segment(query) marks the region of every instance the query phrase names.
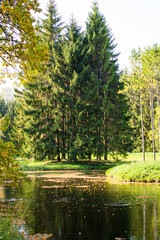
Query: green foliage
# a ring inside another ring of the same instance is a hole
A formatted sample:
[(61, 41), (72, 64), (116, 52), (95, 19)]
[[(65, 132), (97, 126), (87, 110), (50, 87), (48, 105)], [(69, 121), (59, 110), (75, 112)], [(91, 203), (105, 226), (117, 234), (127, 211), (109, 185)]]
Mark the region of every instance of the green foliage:
[(110, 169), (106, 171), (106, 176), (109, 177), (113, 177), (117, 180), (123, 181), (126, 182), (159, 182), (160, 180), (160, 162), (152, 160), (153, 161), (145, 162), (137, 162), (128, 164), (124, 164), (111, 168)]
[(102, 164), (88, 164), (88, 162), (85, 163), (87, 164), (82, 164), (78, 163), (74, 164), (70, 164), (70, 162), (53, 163), (52, 161), (38, 162), (32, 162), (28, 160), (20, 160), (18, 161), (20, 165), (20, 170), (25, 171), (46, 171), (63, 170), (81, 170), (106, 169), (108, 168), (108, 165)]
[(7, 113), (7, 107), (6, 103), (4, 99), (0, 98), (0, 115), (1, 113), (2, 117), (6, 115), (5, 114)]
[(45, 71), (37, 73), (32, 82), (26, 82), (23, 92), (16, 95), (19, 100), (20, 106), (14, 126), (13, 136), (15, 144), (21, 146), (23, 142), (25, 147), (31, 149), (30, 155), (33, 155), (35, 159), (43, 160), (44, 159), (49, 160), (56, 159), (59, 161), (67, 157), (72, 162), (82, 158), (91, 160), (91, 156), (94, 155), (100, 160), (103, 155), (106, 161), (109, 152), (116, 154), (125, 154), (132, 145), (130, 138), (131, 130), (129, 122), (128, 106), (124, 95), (118, 91), (123, 89), (123, 85), (120, 81), (117, 59), (118, 55), (114, 53), (115, 46), (113, 42), (113, 37), (103, 15), (99, 12), (98, 5), (94, 2), (92, 11), (89, 15), (86, 32), (85, 34), (81, 32), (81, 29), (73, 18), (66, 28), (66, 31), (62, 38), (62, 25), (55, 6), (55, 1), (49, 1), (48, 12), (40, 27), (39, 35), (41, 39), (41, 43), (48, 49), (48, 58), (45, 64)]
[[(19, 102), (16, 106), (14, 110), (15, 111), (15, 115), (14, 119), (12, 123), (12, 127), (11, 131), (10, 136), (11, 141), (13, 142), (20, 155), (26, 156), (30, 156), (29, 155), (31, 152), (32, 145), (29, 137), (25, 131), (24, 129), (29, 123), (28, 119), (24, 114), (24, 103), (22, 99), (22, 94), (20, 91), (16, 90), (17, 94), (18, 97), (19, 95)], [(23, 111), (22, 108), (22, 104), (23, 106)]]
[(9, 67), (12, 66), (13, 70), (17, 69), (18, 72), (20, 68), (23, 72), (23, 76), (20, 78), (23, 83), (25, 79), (30, 79), (30, 72), (32, 69), (32, 76), (36, 72), (42, 68), (42, 62), (47, 58), (46, 49), (40, 44), (39, 39), (37, 33), (37, 27), (35, 23), (35, 20), (33, 16), (33, 12), (36, 13), (40, 12), (38, 0), (6, 0), (0, 0), (0, 23), (1, 21), (0, 31), (1, 47), (0, 52), (1, 68), (0, 83), (4, 76), (12, 77), (14, 71), (11, 72)]
[(94, 151), (98, 158), (100, 159), (103, 154), (106, 160), (108, 152), (112, 152), (123, 153), (132, 146), (132, 141), (130, 141), (131, 129), (129, 125), (129, 114), (127, 114), (128, 108), (126, 100), (123, 94), (118, 94), (119, 90), (123, 89), (123, 84), (119, 80), (120, 78), (118, 68), (117, 60), (118, 54), (114, 53), (115, 48), (114, 39), (109, 27), (107, 25), (104, 17), (99, 11), (97, 3), (93, 3), (93, 7), (88, 19), (87, 24), (86, 40), (88, 45), (88, 57), (91, 74), (92, 102), (92, 116), (91, 121), (94, 121), (93, 125), (95, 134), (92, 136), (94, 147)]
[[(12, 181), (15, 183), (18, 181), (21, 176), (21, 175), (18, 170), (18, 165), (15, 161), (15, 157), (16, 157), (18, 153), (13, 143), (11, 142), (4, 142), (0, 137), (0, 180), (3, 181)], [(0, 121), (0, 129), (1, 131), (5, 131), (7, 129), (8, 125), (8, 119), (6, 118), (1, 118)]]
[[(144, 153), (140, 152), (131, 152), (133, 153), (129, 153), (125, 159), (128, 161), (142, 161), (142, 154)], [(152, 161), (153, 159), (153, 152), (146, 152), (145, 157), (147, 162), (148, 161)], [(156, 159), (160, 159), (160, 154), (158, 151), (156, 154)]]
[(61, 114), (61, 129), (62, 149), (67, 148), (68, 157), (71, 161), (75, 161), (78, 155), (82, 153), (84, 144), (85, 144), (81, 138), (80, 128), (82, 123), (81, 121), (85, 106), (84, 91), (85, 86), (84, 71), (84, 49), (83, 38), (80, 27), (79, 27), (74, 19), (72, 19), (69, 25), (65, 36), (65, 40), (61, 46), (61, 51), (59, 55), (57, 55), (57, 68), (56, 75), (58, 79), (57, 85), (61, 89), (58, 94), (58, 103), (60, 108)]
[(58, 147), (57, 141), (54, 139), (59, 137), (58, 131), (59, 123), (59, 116), (57, 107), (57, 102), (55, 93), (56, 91), (56, 87), (54, 83), (54, 71), (55, 66), (54, 59), (54, 52), (58, 47), (58, 42), (60, 37), (61, 27), (60, 19), (57, 14), (56, 7), (54, 1), (50, 1), (48, 7), (48, 13), (46, 14), (46, 18), (42, 23), (39, 34), (41, 41), (48, 51), (49, 56), (47, 60), (44, 64), (46, 69), (41, 74), (37, 74), (33, 79), (32, 83), (27, 81), (24, 85), (24, 89), (23, 93), (16, 91), (18, 96), (20, 105), (18, 109), (18, 114), (14, 126), (14, 130), (12, 136), (16, 145), (19, 145), (22, 151), (25, 155), (34, 154), (35, 158), (40, 160), (45, 159), (54, 159), (58, 155), (59, 157)]
[(6, 217), (6, 218), (1, 217), (0, 220), (0, 236), (2, 240), (23, 240), (25, 239), (20, 232), (19, 233), (18, 226), (17, 228), (14, 224), (14, 220), (10, 217)]
[(16, 182), (20, 178), (20, 174), (18, 170), (18, 165), (15, 161), (15, 158), (17, 154), (17, 150), (15, 148), (14, 144), (10, 142), (3, 142), (2, 138), (1, 140), (0, 138), (0, 179), (4, 181), (12, 181)]
[(0, 99), (0, 114), (1, 114), (4, 119), (5, 117), (5, 123), (7, 120), (7, 130), (6, 128), (4, 132), (3, 130), (3, 139), (6, 143), (6, 141), (10, 141), (10, 134), (12, 130), (12, 124), (16, 115), (15, 110), (15, 108), (17, 104), (14, 100), (12, 101), (8, 101), (7, 103), (4, 99)]
[[(142, 52), (141, 48), (137, 51), (134, 49), (130, 58), (131, 66), (130, 71), (125, 71), (122, 76), (121, 80), (124, 84), (124, 90), (121, 90), (128, 98), (131, 115), (130, 123), (133, 128), (133, 132), (132, 136), (136, 150), (141, 152), (142, 148), (141, 146), (142, 132), (141, 126), (142, 122), (142, 115), (140, 110), (140, 106), (142, 105), (143, 117), (143, 122), (145, 145), (145, 150), (150, 152), (153, 148), (153, 142), (157, 152), (159, 148), (159, 136), (160, 132), (159, 123), (159, 81), (160, 69), (158, 64), (160, 57), (160, 50), (159, 46), (155, 44), (151, 47), (145, 48)], [(140, 99), (140, 92), (141, 94), (141, 102)]]

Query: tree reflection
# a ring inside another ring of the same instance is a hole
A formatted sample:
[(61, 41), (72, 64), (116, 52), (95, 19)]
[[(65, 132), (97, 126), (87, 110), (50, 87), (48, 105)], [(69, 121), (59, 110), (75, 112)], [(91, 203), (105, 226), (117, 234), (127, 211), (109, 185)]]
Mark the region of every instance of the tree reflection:
[(56, 240), (72, 239), (81, 240), (85, 239), (90, 240), (96, 239), (101, 240), (109, 240), (117, 238), (125, 238), (128, 240), (135, 239), (152, 240), (150, 239), (158, 240), (160, 237), (157, 229), (160, 227), (160, 218), (158, 215), (158, 211), (160, 207), (159, 200), (159, 192), (157, 187), (153, 185), (116, 184), (114, 185), (103, 182), (93, 181), (86, 181), (81, 179), (73, 180), (68, 180), (60, 182), (52, 179), (52, 181), (44, 181), (44, 179), (33, 178), (28, 181), (24, 181), (20, 188), (17, 190), (9, 188), (6, 192), (5, 198), (9, 199), (13, 198), (22, 200), (18, 202), (21, 216), (23, 215), (31, 234), (42, 233), (52, 234)]

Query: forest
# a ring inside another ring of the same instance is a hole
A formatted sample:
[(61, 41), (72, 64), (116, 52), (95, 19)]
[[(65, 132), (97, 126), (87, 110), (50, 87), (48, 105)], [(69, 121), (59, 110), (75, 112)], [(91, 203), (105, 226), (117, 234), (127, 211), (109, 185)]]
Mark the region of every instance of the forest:
[[(159, 68), (160, 49), (158, 44), (138, 50), (133, 49), (130, 59), (130, 69), (125, 69), (122, 73), (119, 69), (118, 60), (119, 53), (115, 52), (116, 44), (111, 30), (104, 16), (99, 11), (98, 3), (94, 1), (86, 23), (86, 28), (84, 32), (73, 16), (68, 26), (62, 22), (54, 0), (48, 2), (47, 12), (44, 19), (40, 19), (36, 24), (35, 34), (33, 43), (37, 45), (33, 52), (33, 46), (27, 45), (27, 49), (23, 48), (23, 52), (19, 57), (23, 63), (16, 62), (20, 68), (19, 79), (21, 82), (21, 88), (15, 88), (15, 98), (10, 101), (5, 101), (1, 96), (0, 103), (0, 112), (2, 116), (1, 120), (9, 125), (8, 129), (0, 132), (2, 142), (12, 144), (21, 157), (33, 158), (40, 161), (45, 160), (58, 160), (67, 159), (71, 162), (75, 162), (81, 159), (86, 159), (91, 161), (93, 157), (99, 160), (107, 160), (109, 154), (116, 158), (121, 155), (125, 156), (129, 152), (143, 152), (143, 159), (145, 162), (145, 152), (153, 152), (155, 160), (155, 153), (159, 151), (160, 147), (159, 82), (160, 66)], [(24, 52), (26, 59), (22, 56)], [(39, 52), (35, 54), (35, 49)], [(4, 62), (9, 61), (4, 58)]]

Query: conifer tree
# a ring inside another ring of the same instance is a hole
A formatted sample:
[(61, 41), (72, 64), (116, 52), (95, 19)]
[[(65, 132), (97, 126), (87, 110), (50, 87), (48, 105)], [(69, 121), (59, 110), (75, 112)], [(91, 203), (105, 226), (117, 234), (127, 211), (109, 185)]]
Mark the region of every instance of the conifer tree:
[[(57, 158), (60, 162), (60, 128), (61, 128), (59, 119), (61, 118), (61, 114), (57, 100), (57, 92), (59, 91), (56, 84), (55, 77), (55, 58), (56, 54), (59, 50), (61, 39), (61, 33), (63, 29), (61, 18), (58, 13), (57, 10), (56, 5), (54, 0), (50, 0), (49, 2), (48, 9), (48, 13), (46, 14), (46, 18), (43, 22), (42, 27), (43, 31), (42, 32), (42, 37), (49, 50), (49, 58), (47, 63), (46, 64), (47, 68), (46, 72), (47, 76), (47, 80), (45, 84), (50, 91), (48, 93), (49, 102), (50, 114), (52, 111), (52, 117), (54, 120), (54, 124), (52, 123), (54, 126), (53, 130), (54, 128), (53, 134), (54, 132), (55, 145)], [(44, 93), (46, 90), (44, 87), (43, 89)], [(52, 125), (47, 127), (52, 128)]]
[(128, 139), (124, 138), (123, 132), (129, 130), (128, 121), (128, 117), (126, 117), (127, 105), (126, 101), (123, 95), (118, 93), (119, 89), (122, 89), (123, 87), (119, 80), (120, 78), (118, 68), (117, 60), (118, 54), (114, 54), (115, 47), (114, 40), (109, 27), (107, 25), (104, 17), (99, 11), (98, 4), (94, 1), (93, 7), (88, 19), (87, 24), (86, 40), (88, 45), (88, 56), (90, 69), (92, 90), (93, 117), (92, 118), (94, 122), (94, 127), (93, 132), (96, 134), (93, 138), (95, 148), (94, 152), (99, 160), (104, 153), (104, 159), (107, 160), (107, 153), (110, 151), (125, 152), (130, 144), (127, 144)]
[(39, 34), (41, 38), (41, 41), (48, 50), (49, 57), (45, 64), (45, 71), (37, 75), (32, 82), (28, 82), (24, 85), (23, 96), (23, 103), (25, 106), (24, 111), (25, 119), (28, 118), (28, 124), (23, 128), (30, 138), (35, 158), (40, 160), (45, 159), (54, 159), (56, 156), (58, 160), (60, 160), (59, 137), (59, 114), (56, 94), (57, 90), (55, 83), (54, 75), (55, 67), (55, 61), (54, 57), (57, 50), (58, 52), (58, 46), (60, 39), (60, 33), (62, 29), (59, 16), (58, 18), (55, 2), (56, 1), (50, 0), (48, 7), (48, 12), (46, 15), (46, 19), (42, 21), (42, 25), (40, 27), (41, 31)]
[(123, 84), (119, 82), (120, 76), (117, 61), (117, 54), (114, 53), (115, 47), (113, 37), (108, 26), (103, 16), (99, 11), (97, 3), (93, 3), (93, 9), (88, 18), (86, 34), (84, 35), (75, 20), (72, 18), (64, 36), (61, 37), (62, 25), (56, 11), (55, 0), (50, 0), (49, 3), (47, 17), (42, 23), (40, 32), (41, 40), (48, 51), (48, 59), (45, 63), (45, 71), (36, 74), (33, 83), (27, 83), (24, 85), (23, 98), (24, 107), (23, 112), (24, 118), (28, 123), (23, 127), (27, 135), (30, 139), (34, 154), (37, 159), (52, 159), (56, 157), (59, 160), (66, 157), (67, 152), (69, 161), (75, 161), (79, 158), (87, 158), (90, 160), (93, 153), (99, 160), (103, 154), (106, 161), (108, 152), (125, 153), (132, 144), (128, 137), (130, 129), (128, 123), (130, 118), (126, 115), (128, 108), (127, 103), (123, 94), (118, 92), (123, 89)]
[(81, 146), (79, 136), (79, 127), (80, 129), (79, 121), (79, 117), (82, 106), (81, 98), (82, 96), (83, 80), (84, 82), (83, 73), (83, 38), (80, 27), (77, 25), (76, 21), (72, 18), (66, 32), (64, 41), (62, 45), (61, 52), (57, 57), (57, 84), (61, 90), (59, 94), (60, 98), (60, 104), (62, 108), (63, 118), (65, 118), (65, 133), (67, 146), (68, 156), (70, 160), (76, 160), (78, 154)]
[(25, 113), (25, 108), (26, 108), (23, 95), (23, 92), (17, 89), (15, 89), (15, 94), (17, 103), (15, 107), (15, 116), (12, 125), (12, 129), (10, 134), (10, 138), (11, 140), (14, 144), (20, 155), (21, 156), (27, 157), (31, 157), (33, 154), (32, 149), (33, 151), (33, 147), (31, 139), (32, 139), (32, 136), (29, 136), (25, 130), (30, 124), (30, 117), (26, 116)]

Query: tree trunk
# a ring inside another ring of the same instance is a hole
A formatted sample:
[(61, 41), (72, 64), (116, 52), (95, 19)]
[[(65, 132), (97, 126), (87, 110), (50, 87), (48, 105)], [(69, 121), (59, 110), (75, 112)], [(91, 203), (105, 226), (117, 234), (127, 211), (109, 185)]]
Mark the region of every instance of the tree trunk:
[(59, 143), (59, 130), (57, 130), (56, 139), (56, 145), (57, 159), (59, 161), (61, 161), (60, 156)]
[(140, 103), (141, 117), (141, 122), (142, 136), (142, 142), (143, 156), (143, 161), (145, 161), (145, 152), (144, 137), (144, 133), (143, 118), (143, 109), (142, 104), (141, 91), (141, 87), (140, 90)]
[(155, 151), (155, 133), (154, 118), (154, 107), (153, 96), (153, 92), (150, 88), (150, 96), (151, 110), (151, 122), (152, 132), (152, 136), (153, 150), (153, 154), (154, 160), (156, 160)]
[(64, 114), (63, 112), (62, 119), (62, 159), (65, 159), (65, 119)]
[(106, 129), (106, 113), (104, 110), (104, 160), (107, 160), (107, 142)]
[(160, 153), (160, 115), (159, 110), (160, 112), (159, 106), (160, 108), (159, 99), (159, 78), (157, 81), (157, 104), (158, 112), (157, 110), (158, 114), (158, 125), (159, 139), (159, 143), (158, 148)]

